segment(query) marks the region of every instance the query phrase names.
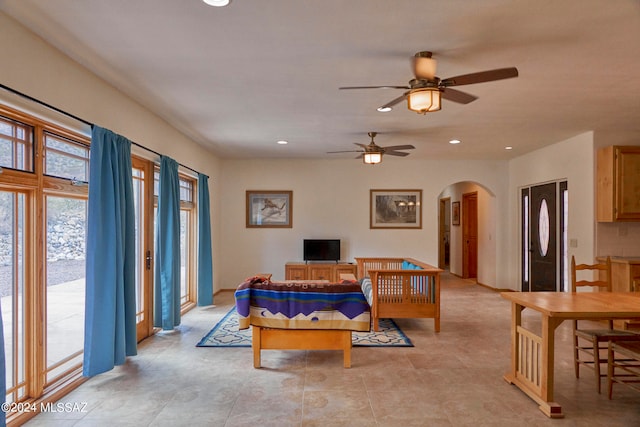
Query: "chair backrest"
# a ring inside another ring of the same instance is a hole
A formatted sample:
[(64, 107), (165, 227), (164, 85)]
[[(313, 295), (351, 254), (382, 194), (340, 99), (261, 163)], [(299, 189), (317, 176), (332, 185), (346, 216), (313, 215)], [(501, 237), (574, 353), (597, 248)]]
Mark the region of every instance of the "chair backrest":
[[(571, 291), (576, 292), (577, 288), (584, 286), (597, 287), (602, 291), (612, 291), (611, 282), (611, 261), (609, 256), (604, 263), (592, 264), (576, 264), (574, 255), (572, 256), (571, 265)], [(577, 271), (590, 271), (594, 277), (592, 280), (581, 279), (577, 280)], [(601, 270), (605, 274), (600, 274)]]

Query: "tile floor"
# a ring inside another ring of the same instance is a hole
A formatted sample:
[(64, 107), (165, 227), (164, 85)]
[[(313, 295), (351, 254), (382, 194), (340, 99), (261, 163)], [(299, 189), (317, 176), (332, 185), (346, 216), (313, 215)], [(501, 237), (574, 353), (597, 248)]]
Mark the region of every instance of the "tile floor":
[[(586, 371), (581, 379), (575, 379), (572, 366), (569, 321), (562, 324), (556, 332), (556, 399), (563, 407), (565, 419), (549, 419), (539, 411), (536, 403), (502, 378), (509, 365), (510, 305), (496, 292), (446, 274), (442, 282), (442, 325), (440, 334), (434, 333), (432, 319), (400, 319), (396, 321), (414, 343), (414, 348), (353, 348), (351, 369), (342, 369), (342, 353), (334, 351), (262, 351), (262, 369), (253, 369), (251, 348), (195, 348), (196, 344), (234, 304), (232, 292), (222, 292), (216, 296), (214, 307), (196, 308), (183, 317), (181, 326), (171, 333), (161, 333), (140, 343), (139, 354), (111, 372), (94, 377), (60, 401), (64, 403), (86, 405), (83, 412), (63, 412), (40, 414), (25, 425), (32, 426), (407, 426), (640, 426), (640, 394), (621, 385), (614, 387), (614, 401), (596, 393), (592, 371)], [(525, 311), (524, 318), (528, 326), (539, 325), (538, 317)]]

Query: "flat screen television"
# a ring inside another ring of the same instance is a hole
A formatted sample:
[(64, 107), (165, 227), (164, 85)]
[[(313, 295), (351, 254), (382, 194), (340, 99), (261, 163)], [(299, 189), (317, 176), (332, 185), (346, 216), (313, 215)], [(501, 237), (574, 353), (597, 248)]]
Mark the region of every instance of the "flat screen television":
[(333, 261), (338, 262), (340, 259), (340, 239), (304, 239), (303, 244), (303, 257), (304, 261)]

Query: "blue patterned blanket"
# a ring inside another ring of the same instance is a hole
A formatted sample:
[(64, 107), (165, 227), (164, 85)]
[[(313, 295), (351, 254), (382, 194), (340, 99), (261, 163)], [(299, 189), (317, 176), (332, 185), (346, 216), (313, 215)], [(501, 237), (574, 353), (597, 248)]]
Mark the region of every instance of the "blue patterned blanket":
[(339, 283), (313, 283), (273, 282), (261, 277), (253, 277), (240, 284), (235, 292), (236, 306), (238, 312), (240, 329), (245, 329), (252, 325), (282, 329), (335, 329), (359, 331), (370, 331), (370, 308), (357, 281), (343, 281)]

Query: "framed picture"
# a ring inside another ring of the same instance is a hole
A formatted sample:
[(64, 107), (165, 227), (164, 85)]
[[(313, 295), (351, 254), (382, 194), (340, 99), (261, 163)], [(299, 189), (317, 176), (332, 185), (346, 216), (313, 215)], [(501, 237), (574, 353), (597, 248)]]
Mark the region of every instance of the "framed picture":
[(421, 206), (422, 190), (390, 190), (372, 189), (370, 192), (370, 228), (422, 229), (421, 219), (422, 215)]
[(292, 191), (278, 191), (248, 190), (246, 193), (246, 228), (292, 228)]
[(452, 203), (452, 225), (460, 226), (460, 202), (458, 201)]

